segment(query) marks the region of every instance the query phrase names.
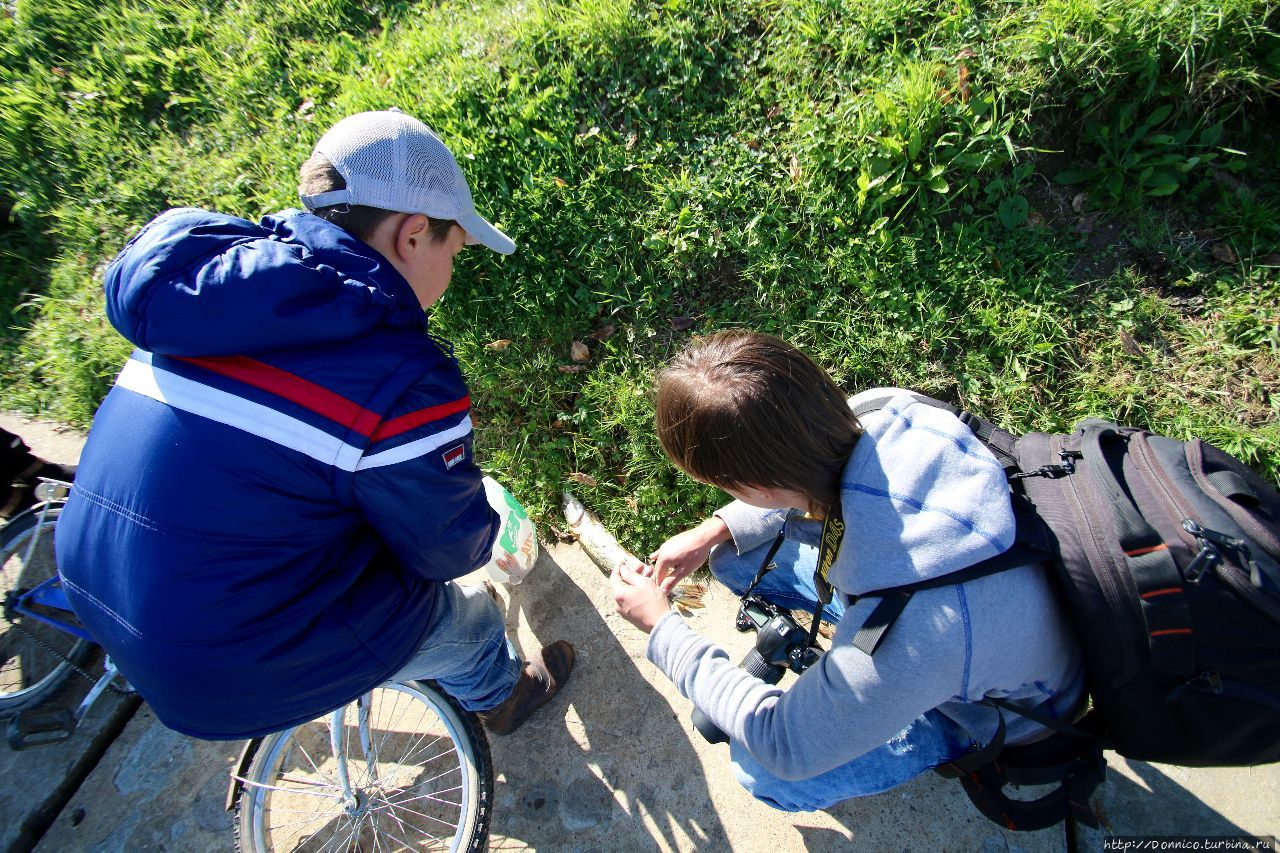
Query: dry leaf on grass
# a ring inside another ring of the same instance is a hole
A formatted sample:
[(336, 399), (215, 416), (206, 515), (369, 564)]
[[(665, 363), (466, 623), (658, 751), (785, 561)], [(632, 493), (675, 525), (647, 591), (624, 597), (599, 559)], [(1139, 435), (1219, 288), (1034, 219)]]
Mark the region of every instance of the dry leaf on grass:
[(512, 341), (507, 339), (500, 339), (491, 342), (485, 345), (485, 348), (494, 351), (505, 351), (512, 343)]
[(580, 364), (574, 364), (570, 365), (561, 365), (557, 368), (559, 372), (567, 374), (574, 374), (579, 373), (587, 369), (586, 365)]
[(572, 472), (567, 475), (567, 479), (585, 486), (594, 488), (598, 486), (596, 479), (587, 474), (579, 472)]
[(1139, 357), (1143, 355), (1143, 351), (1141, 347), (1127, 331), (1122, 328), (1119, 332), (1121, 343), (1124, 350), (1131, 356)]
[(574, 362), (580, 363), (589, 361), (590, 357), (590, 352), (588, 347), (584, 344), (575, 340), (571, 345), (571, 357)]
[(796, 154), (793, 153), (790, 158), (789, 171), (790, 178), (793, 183), (797, 183), (801, 180), (803, 172), (800, 162)]
[(1221, 263), (1229, 265), (1233, 265), (1237, 264), (1239, 260), (1237, 255), (1233, 248), (1228, 244), (1223, 242), (1217, 242), (1210, 245), (1210, 250), (1213, 257)]
[(616, 331), (616, 326), (610, 323), (602, 325), (591, 334), (591, 337), (598, 341), (604, 341), (609, 339)]

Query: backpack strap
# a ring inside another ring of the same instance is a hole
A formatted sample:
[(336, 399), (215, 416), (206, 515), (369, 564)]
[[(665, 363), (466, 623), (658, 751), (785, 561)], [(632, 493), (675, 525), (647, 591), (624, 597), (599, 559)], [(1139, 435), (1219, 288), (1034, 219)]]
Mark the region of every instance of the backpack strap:
[[(1087, 422), (1082, 431), (1081, 448), (1102, 506), (1085, 508), (1112, 518), (1125, 563), (1137, 589), (1152, 656), (1167, 672), (1188, 677), (1195, 673), (1193, 633), (1190, 609), (1183, 591), (1183, 578), (1162, 536), (1148, 524), (1121, 484), (1104, 451), (1104, 444), (1128, 441), (1113, 425), (1101, 422)], [(1082, 498), (1088, 493), (1080, 491)]]
[(956, 572), (911, 584), (865, 593), (854, 598), (877, 597), (881, 599), (855, 636), (853, 645), (868, 655), (873, 655), (916, 591), (956, 585), (1051, 558), (1057, 554), (1056, 542), (1047, 526), (1039, 517), (1029, 499), (1015, 493), (1012, 502), (1017, 526), (1014, 545), (1005, 552)]
[[(996, 708), (999, 715), (997, 731), (988, 745), (933, 769), (942, 777), (959, 779), (974, 806), (987, 818), (1011, 830), (1038, 830), (1072, 818), (1096, 829), (1097, 817), (1088, 802), (1105, 775), (1104, 745), (1088, 733), (1001, 699), (987, 698), (986, 703)], [(1009, 710), (1045, 723), (1061, 733), (1029, 745), (1004, 747), (1005, 727), (1002, 710)], [(1012, 799), (1003, 793), (1007, 784), (1037, 786), (1057, 783), (1057, 787), (1035, 800)]]
[[(1089, 799), (1105, 776), (1105, 763), (1101, 749), (1085, 747), (1057, 763), (1041, 767), (1031, 774), (1024, 773), (1018, 768), (998, 759), (959, 777), (963, 788), (976, 808), (986, 817), (1010, 830), (1025, 831), (1044, 829), (1071, 818), (1096, 829), (1100, 824), (1089, 803)], [(1003, 790), (1007, 784), (1042, 784), (1060, 782), (1057, 788), (1035, 800), (1019, 800), (1008, 797)], [(1034, 744), (1029, 747), (1013, 747), (1006, 753), (1033, 748), (1040, 744)]]
[(923, 581), (891, 588), (864, 593), (853, 598), (855, 602), (861, 598), (876, 597), (881, 599), (855, 636), (853, 646), (872, 656), (916, 591), (953, 586), (1005, 571), (1044, 559), (1047, 554), (1028, 545), (1016, 543), (1013, 547), (999, 555), (956, 572)]

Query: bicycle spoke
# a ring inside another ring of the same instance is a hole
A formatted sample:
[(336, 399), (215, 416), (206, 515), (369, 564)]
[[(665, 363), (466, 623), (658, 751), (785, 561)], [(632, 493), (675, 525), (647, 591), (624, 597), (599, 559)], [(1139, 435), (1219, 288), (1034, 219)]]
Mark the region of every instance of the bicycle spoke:
[(346, 849), (351, 850), (358, 850), (357, 842), (358, 842), (362, 824), (362, 820), (351, 820), (351, 831), (346, 845)]
[[(293, 795), (316, 797), (335, 801), (339, 798), (334, 794), (326, 794), (294, 788), (283, 787), (247, 779), (239, 776), (231, 777), (247, 786), (271, 791), (275, 791)], [(321, 783), (303, 783), (319, 785)], [(332, 787), (337, 791), (336, 786), (325, 786)]]
[[(429, 837), (433, 841), (440, 843), (446, 843), (447, 839), (431, 832), (431, 830), (424, 826), (417, 826), (404, 822), (397, 814), (392, 813), (398, 823), (403, 827), (416, 831)], [(450, 839), (457, 831), (457, 824), (445, 824), (450, 827)]]
[(399, 804), (386, 803), (385, 805), (372, 810), (379, 811), (385, 809), (399, 809), (414, 815), (448, 826), (456, 828), (456, 824), (431, 815), (408, 808)]
[(445, 799), (441, 799), (437, 794), (444, 794), (461, 790), (461, 786), (443, 790), (410, 798), (393, 800), (387, 798), (386, 803), (393, 805), (398, 805), (426, 800), (444, 805), (448, 805), (457, 808), (461, 808), (462, 804), (453, 802)]
[[(332, 817), (322, 812), (309, 812), (312, 816), (308, 819), (304, 820), (297, 820), (281, 824), (272, 823), (269, 828), (272, 832), (284, 830), (294, 835), (302, 835), (301, 829), (319, 820), (328, 820)], [(272, 807), (268, 814), (273, 814), (278, 810)]]
[(293, 738), (293, 747), (301, 752), (314, 773), (324, 779), (329, 784), (336, 788), (340, 788), (335, 779), (331, 779), (323, 772), (320, 769), (304, 744), (300, 743), (299, 736), (300, 733), (295, 731)]
[(340, 841), (340, 833), (334, 832), (315, 853), (323, 853), (330, 848), (330, 845), (336, 843), (335, 850), (341, 850), (345, 847), (349, 847), (349, 842)]
[[(423, 780), (405, 788), (399, 789), (403, 792), (407, 792), (430, 784), (452, 773), (461, 771), (461, 765), (446, 771), (430, 778)], [(461, 787), (460, 785), (446, 790), (457, 790)]]
[[(425, 749), (447, 738), (451, 744), (453, 740), (449, 734), (447, 729), (441, 733), (437, 734), (432, 731), (423, 731), (418, 735), (414, 742), (408, 745), (408, 750), (404, 756), (403, 761), (409, 761), (421, 749)], [(431, 742), (420, 747), (419, 743), (426, 738), (431, 738)], [(439, 754), (449, 754), (447, 752)], [(430, 737), (435, 734), (434, 738)], [(421, 715), (419, 719), (421, 722)]]
[[(460, 783), (450, 787), (437, 789), (414, 797), (409, 799), (415, 799), (453, 792), (462, 790), (464, 786)], [(425, 785), (435, 781), (441, 777), (437, 777), (408, 787), (397, 789), (396, 793), (403, 795), (422, 787)]]
[[(414, 850), (415, 845), (411, 844), (402, 838), (388, 831), (386, 834), (409, 850)], [(440, 841), (441, 839), (431, 836), (433, 840)], [(422, 831), (429, 835), (431, 834), (422, 829)], [(375, 825), (375, 839), (377, 838)], [(403, 822), (399, 823), (403, 826)]]
[[(389, 724), (384, 730), (381, 738), (375, 747), (375, 753), (380, 756), (385, 754), (382, 748), (385, 746), (387, 739), (393, 733)], [(391, 720), (396, 719), (400, 701), (403, 696), (399, 691), (394, 691), (395, 695), (390, 713), (387, 717)]]

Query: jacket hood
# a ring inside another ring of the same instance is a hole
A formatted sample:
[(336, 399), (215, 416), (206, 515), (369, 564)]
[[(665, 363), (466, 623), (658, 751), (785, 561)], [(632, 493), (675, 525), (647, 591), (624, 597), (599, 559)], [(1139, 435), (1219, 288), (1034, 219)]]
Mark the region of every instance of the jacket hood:
[(949, 574), (1004, 552), (1013, 544), (1016, 526), (1005, 471), (988, 449), (950, 412), (916, 402), (909, 394), (900, 394), (864, 420), (864, 434), (858, 441), (843, 474), (841, 495), (846, 534), (829, 578), (837, 588), (856, 595)]
[(422, 326), (426, 316), (407, 282), (379, 253), (344, 230), (314, 215), (295, 210), (265, 217), (257, 224), (230, 216), (189, 208), (169, 210), (144, 227), (109, 265), (104, 281), (107, 315), (114, 327), (137, 347), (156, 353), (187, 356), (227, 355), (311, 345), (356, 337), (378, 327)]

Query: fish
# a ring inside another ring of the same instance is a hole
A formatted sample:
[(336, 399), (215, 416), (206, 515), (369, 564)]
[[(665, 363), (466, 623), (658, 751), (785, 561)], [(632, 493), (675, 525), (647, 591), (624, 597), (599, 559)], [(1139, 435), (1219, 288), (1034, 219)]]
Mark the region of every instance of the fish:
[[(571, 532), (595, 564), (608, 574), (621, 562), (644, 565), (644, 563), (621, 546), (614, 536), (606, 529), (595, 514), (589, 510), (569, 491), (563, 491), (562, 510)], [(672, 604), (684, 611), (705, 607), (702, 600), (707, 590), (707, 585), (685, 579), (674, 587), (669, 596)]]

